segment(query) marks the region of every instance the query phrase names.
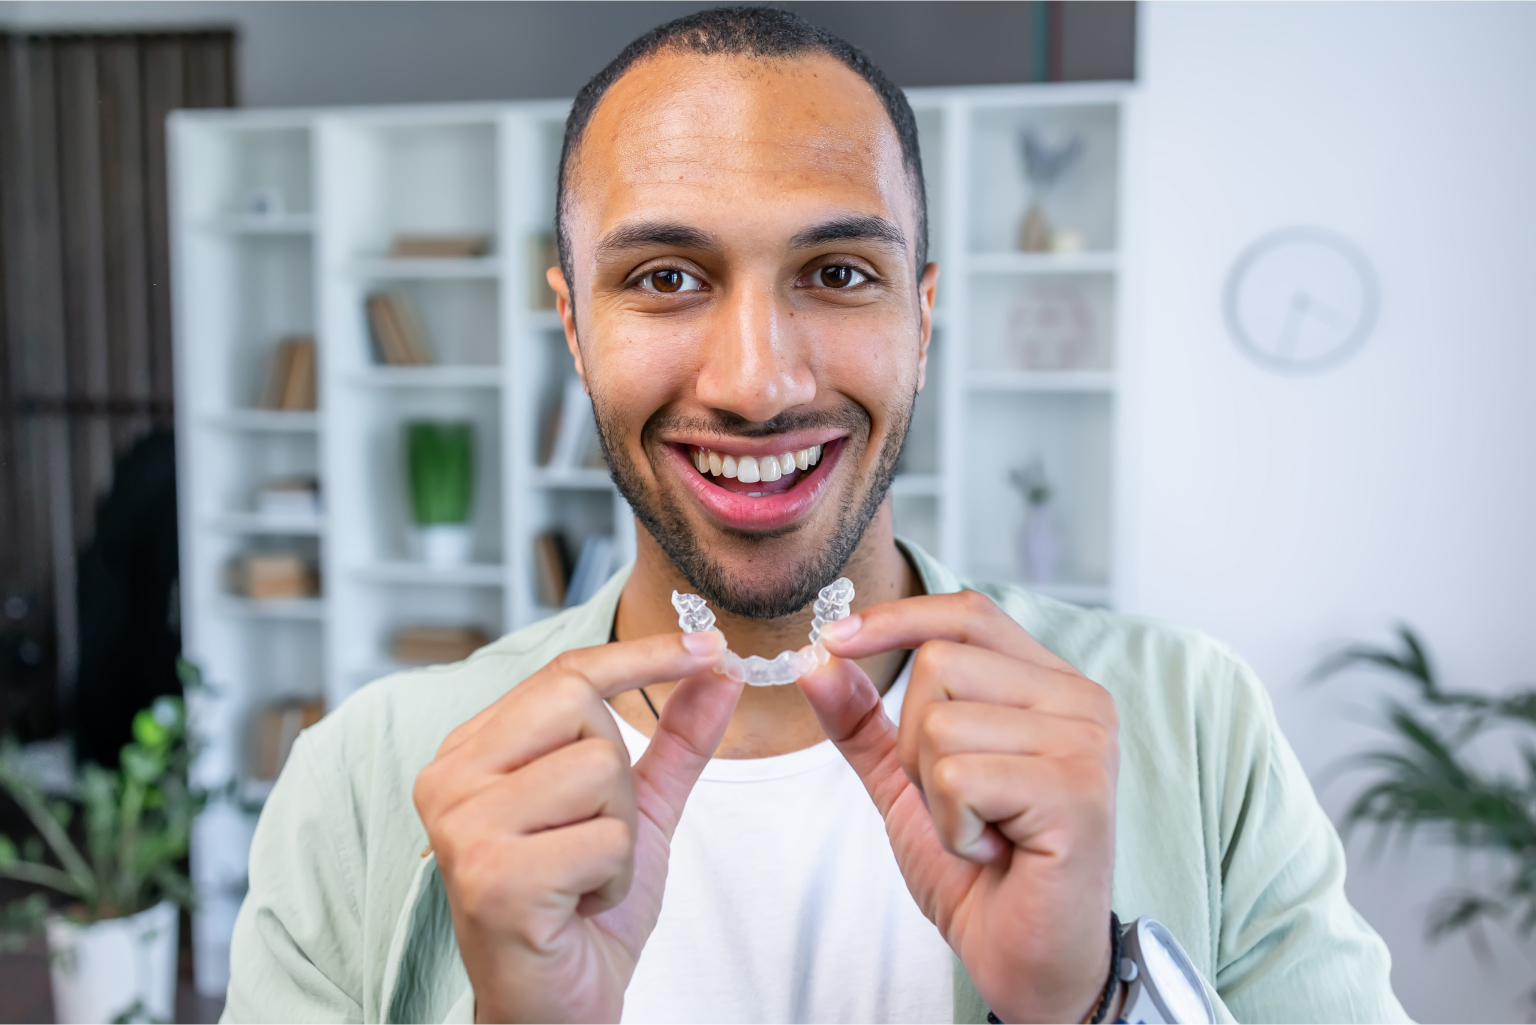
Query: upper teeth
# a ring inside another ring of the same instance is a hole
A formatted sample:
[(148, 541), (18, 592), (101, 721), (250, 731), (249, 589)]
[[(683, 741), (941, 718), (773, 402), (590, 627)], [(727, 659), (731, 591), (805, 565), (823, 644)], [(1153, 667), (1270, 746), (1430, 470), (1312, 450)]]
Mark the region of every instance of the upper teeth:
[(822, 453), (821, 444), (793, 451), (788, 451), (776, 456), (736, 456), (704, 448), (690, 448), (691, 458), (700, 473), (737, 479), (744, 483), (776, 481), (797, 469), (804, 470), (818, 463)]

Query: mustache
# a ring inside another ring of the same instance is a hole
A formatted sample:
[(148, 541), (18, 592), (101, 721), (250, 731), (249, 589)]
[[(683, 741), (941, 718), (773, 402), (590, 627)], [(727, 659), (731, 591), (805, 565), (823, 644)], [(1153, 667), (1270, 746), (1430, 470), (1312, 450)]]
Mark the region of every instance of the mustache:
[(841, 408), (830, 410), (787, 410), (766, 421), (751, 421), (728, 411), (713, 411), (708, 415), (684, 415), (659, 411), (650, 418), (642, 430), (641, 443), (648, 445), (661, 433), (705, 433), (751, 439), (771, 436), (792, 431), (832, 428), (856, 432), (869, 429), (871, 418), (864, 409), (851, 402)]

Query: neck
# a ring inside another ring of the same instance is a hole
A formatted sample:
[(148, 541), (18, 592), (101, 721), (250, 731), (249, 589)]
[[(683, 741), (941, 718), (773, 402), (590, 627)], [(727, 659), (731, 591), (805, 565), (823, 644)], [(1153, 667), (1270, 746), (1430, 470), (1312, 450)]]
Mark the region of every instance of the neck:
[[(716, 755), (725, 758), (763, 757), (803, 749), (826, 738), (797, 686), (746, 687)], [(637, 530), (637, 562), (620, 596), (615, 629), (620, 641), (678, 630), (677, 617), (670, 600), (672, 591), (693, 589), (658, 544), (643, 528)], [(894, 541), (890, 498), (886, 499), (842, 573), (855, 584), (854, 612), (882, 602), (922, 593), (921, 581)], [(714, 608), (718, 625), (737, 654), (773, 657), (785, 649), (805, 646), (813, 613), (809, 606), (791, 615), (770, 620), (739, 617)], [(898, 650), (864, 659), (859, 663), (882, 694), (892, 685), (906, 655)], [(638, 692), (630, 692), (613, 699), (611, 707), (629, 723), (650, 736), (656, 719)], [(666, 684), (645, 688), (653, 703), (660, 709), (674, 684)]]

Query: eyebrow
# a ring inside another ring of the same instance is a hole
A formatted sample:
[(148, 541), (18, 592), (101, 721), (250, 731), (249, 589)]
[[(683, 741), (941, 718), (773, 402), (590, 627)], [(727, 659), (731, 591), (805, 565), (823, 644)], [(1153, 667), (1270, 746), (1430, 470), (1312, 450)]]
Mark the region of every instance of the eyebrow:
[(906, 249), (906, 239), (900, 229), (893, 223), (883, 218), (867, 215), (857, 215), (837, 219), (804, 229), (792, 237), (789, 244), (791, 249), (804, 249), (838, 241), (869, 241), (883, 243), (898, 249)]
[[(596, 249), (599, 258), (635, 249), (656, 246), (717, 253), (721, 247), (712, 235), (700, 229), (679, 223), (646, 221), (618, 226), (599, 240)], [(869, 215), (854, 215), (825, 222), (801, 230), (788, 241), (790, 249), (805, 249), (839, 241), (869, 241), (883, 243), (896, 249), (906, 249), (906, 237), (895, 224), (883, 218)]]
[(596, 246), (596, 255), (600, 258), (633, 249), (657, 246), (702, 251), (718, 251), (720, 247), (711, 235), (699, 229), (684, 224), (660, 222), (640, 222), (618, 226), (601, 238)]

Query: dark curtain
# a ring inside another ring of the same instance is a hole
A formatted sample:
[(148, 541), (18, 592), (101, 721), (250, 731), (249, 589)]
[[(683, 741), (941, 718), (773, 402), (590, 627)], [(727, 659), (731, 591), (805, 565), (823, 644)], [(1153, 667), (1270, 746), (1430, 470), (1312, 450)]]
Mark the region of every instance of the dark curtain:
[(153, 428), (170, 425), (173, 395), (165, 134), (165, 117), (173, 108), (234, 106), (235, 36), (229, 31), (146, 34), (0, 34), (0, 692), (0, 728), (31, 737), (56, 732), (60, 687), (73, 679), (82, 640), (76, 602), (77, 555), (97, 533), (96, 506), (112, 480), (114, 460)]

